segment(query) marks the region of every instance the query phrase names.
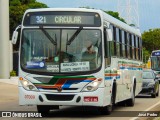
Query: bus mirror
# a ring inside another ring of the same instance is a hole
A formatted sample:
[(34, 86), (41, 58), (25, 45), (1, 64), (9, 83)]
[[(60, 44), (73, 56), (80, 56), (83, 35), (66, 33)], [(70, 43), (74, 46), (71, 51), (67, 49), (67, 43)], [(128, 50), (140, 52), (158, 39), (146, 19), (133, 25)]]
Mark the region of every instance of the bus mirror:
[(16, 31), (14, 31), (12, 37), (12, 44), (16, 44), (18, 37), (18, 32)]
[(108, 41), (112, 41), (113, 40), (113, 36), (112, 31), (111, 29), (107, 29), (107, 39)]
[(12, 38), (12, 44), (16, 44), (18, 37), (18, 29), (22, 27), (19, 25), (15, 30), (13, 33)]

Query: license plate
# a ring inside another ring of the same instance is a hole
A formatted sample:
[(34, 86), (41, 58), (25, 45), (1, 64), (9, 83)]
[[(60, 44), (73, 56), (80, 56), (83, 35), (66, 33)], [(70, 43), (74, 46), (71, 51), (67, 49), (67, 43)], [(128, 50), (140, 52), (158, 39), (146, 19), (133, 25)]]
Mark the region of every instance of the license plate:
[(98, 102), (98, 97), (84, 97), (84, 102)]

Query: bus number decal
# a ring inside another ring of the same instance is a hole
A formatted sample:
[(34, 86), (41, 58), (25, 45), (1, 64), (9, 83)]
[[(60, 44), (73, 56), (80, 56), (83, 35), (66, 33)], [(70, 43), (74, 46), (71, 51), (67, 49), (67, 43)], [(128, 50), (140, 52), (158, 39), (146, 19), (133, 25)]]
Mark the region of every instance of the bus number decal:
[(35, 99), (35, 95), (25, 95), (25, 99)]

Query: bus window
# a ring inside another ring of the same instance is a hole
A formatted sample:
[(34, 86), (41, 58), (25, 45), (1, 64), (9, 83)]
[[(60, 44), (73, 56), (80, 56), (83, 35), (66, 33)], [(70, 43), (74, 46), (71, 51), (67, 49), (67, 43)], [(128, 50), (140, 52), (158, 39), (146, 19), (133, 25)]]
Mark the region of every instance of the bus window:
[(117, 56), (117, 51), (116, 38), (116, 28), (117, 27), (113, 26), (113, 40), (114, 44), (113, 42), (114, 46), (114, 52), (113, 56)]
[(126, 57), (125, 48), (125, 42), (124, 31), (122, 29), (122, 35), (121, 33), (122, 37), (121, 35), (122, 41), (122, 56), (125, 57)]
[(132, 38), (130, 33), (129, 35), (129, 47), (130, 57), (132, 60)]
[(116, 46), (117, 54), (116, 52), (117, 57), (120, 57), (120, 43), (119, 32), (119, 28), (116, 28)]
[(124, 31), (124, 35), (125, 41), (124, 39), (125, 43), (125, 54), (126, 58), (128, 58), (128, 54), (127, 50), (128, 52), (127, 45), (127, 33), (128, 32)]
[(135, 59), (135, 55), (134, 48), (134, 35), (130, 36), (132, 37), (132, 58)]
[(136, 35), (136, 59), (138, 60), (139, 59), (138, 56), (138, 37)]
[(119, 37), (120, 49), (120, 57), (123, 57), (123, 53), (122, 48), (123, 44), (122, 43), (122, 32), (120, 28), (119, 31)]
[(127, 40), (127, 53), (129, 60), (131, 58), (130, 55), (131, 55), (130, 52), (130, 42), (129, 33), (127, 33), (127, 38), (126, 36)]

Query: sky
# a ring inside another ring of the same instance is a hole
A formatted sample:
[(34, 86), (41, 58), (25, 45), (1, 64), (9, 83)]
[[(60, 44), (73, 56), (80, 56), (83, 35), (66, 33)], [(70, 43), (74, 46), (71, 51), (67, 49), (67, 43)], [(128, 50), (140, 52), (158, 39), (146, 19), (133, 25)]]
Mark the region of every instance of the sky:
[[(150, 29), (160, 28), (160, 0), (137, 0), (138, 2), (138, 9), (137, 9), (135, 7), (130, 9), (132, 11), (130, 14), (131, 17), (138, 15), (136, 13), (137, 11), (139, 18), (139, 27), (142, 34), (144, 31), (148, 31)], [(118, 6), (118, 1), (119, 0), (36, 0), (39, 2), (45, 3), (48, 7), (55, 8), (73, 8), (84, 7), (88, 6), (92, 8), (105, 10), (106, 11), (113, 11), (117, 12), (119, 7), (121, 10), (125, 8)], [(125, 5), (129, 0), (120, 0), (119, 1), (121, 1), (121, 6), (122, 4)], [(136, 0), (130, 0), (131, 1), (131, 3), (132, 7), (136, 5), (132, 3), (132, 2)], [(138, 21), (137, 17), (135, 17), (136, 21)], [(125, 16), (126, 14), (126, 12), (122, 12), (124, 13)], [(134, 10), (134, 8), (136, 9), (137, 10)], [(123, 15), (122, 17), (124, 18)], [(133, 22), (135, 21), (134, 19)]]

